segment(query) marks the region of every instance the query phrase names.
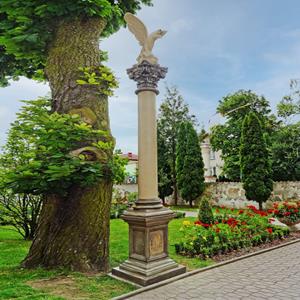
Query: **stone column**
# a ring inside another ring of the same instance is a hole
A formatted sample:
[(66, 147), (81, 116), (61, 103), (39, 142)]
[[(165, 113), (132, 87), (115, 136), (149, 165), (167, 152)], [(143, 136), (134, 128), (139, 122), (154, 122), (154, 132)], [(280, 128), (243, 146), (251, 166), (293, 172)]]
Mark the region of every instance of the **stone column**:
[(168, 257), (168, 223), (174, 217), (174, 213), (170, 210), (163, 207), (158, 196), (157, 171), (157, 142), (156, 119), (156, 95), (159, 93), (157, 89), (158, 81), (166, 75), (168, 69), (156, 64), (152, 64), (147, 61), (142, 62), (127, 70), (129, 77), (137, 82), (138, 108), (138, 145), (139, 163), (138, 176), (139, 198), (131, 209), (125, 212), (122, 217), (129, 225), (129, 258), (117, 268), (112, 269), (112, 274), (134, 282), (143, 286), (149, 285), (185, 272), (186, 268), (178, 264)]

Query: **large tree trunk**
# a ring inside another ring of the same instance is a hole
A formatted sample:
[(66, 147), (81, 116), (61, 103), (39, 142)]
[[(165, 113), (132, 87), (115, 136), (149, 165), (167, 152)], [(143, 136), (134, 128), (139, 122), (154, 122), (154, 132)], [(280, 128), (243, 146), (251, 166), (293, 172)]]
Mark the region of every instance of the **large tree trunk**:
[[(83, 188), (75, 185), (69, 190), (67, 196), (51, 195), (46, 195), (42, 210), (36, 235), (28, 255), (23, 262), (23, 266), (30, 268), (39, 266), (46, 267), (65, 267), (79, 271), (107, 271), (109, 267), (108, 257), (109, 253), (109, 222), (112, 191), (112, 178), (105, 178), (90, 188)], [(99, 85), (79, 85), (75, 82), (80, 76), (78, 68), (83, 67), (96, 67), (100, 65), (99, 39), (105, 24), (100, 18), (79, 19), (58, 22), (56, 33), (49, 49), (46, 67), (46, 74), (52, 91), (53, 110), (62, 113), (67, 113), (73, 110), (81, 114), (85, 121), (90, 118), (83, 113), (87, 112), (92, 113), (91, 123), (94, 128), (108, 131), (110, 136), (107, 97), (101, 94)], [(110, 158), (113, 154), (109, 151), (103, 155), (103, 160)], [(78, 148), (85, 146), (84, 142)]]

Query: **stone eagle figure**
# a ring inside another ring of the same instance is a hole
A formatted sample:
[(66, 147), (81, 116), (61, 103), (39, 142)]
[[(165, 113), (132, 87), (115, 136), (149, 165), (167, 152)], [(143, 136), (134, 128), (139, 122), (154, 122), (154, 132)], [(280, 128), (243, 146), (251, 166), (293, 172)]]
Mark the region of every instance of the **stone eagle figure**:
[(155, 41), (165, 35), (167, 31), (166, 31), (159, 29), (148, 35), (148, 32), (146, 27), (142, 21), (132, 14), (130, 13), (126, 13), (124, 17), (129, 29), (135, 36), (142, 48), (137, 60), (139, 64), (143, 61), (147, 61), (152, 64), (157, 64), (158, 60), (152, 53), (152, 51)]

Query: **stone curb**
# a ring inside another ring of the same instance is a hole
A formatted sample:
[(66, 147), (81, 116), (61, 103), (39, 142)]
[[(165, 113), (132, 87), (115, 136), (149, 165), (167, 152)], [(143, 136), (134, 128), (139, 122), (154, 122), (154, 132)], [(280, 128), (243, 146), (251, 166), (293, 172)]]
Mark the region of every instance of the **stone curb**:
[(166, 285), (175, 281), (180, 280), (187, 277), (203, 272), (235, 262), (241, 260), (267, 252), (274, 250), (293, 244), (300, 242), (300, 238), (295, 240), (275, 246), (265, 249), (261, 250), (251, 253), (235, 258), (215, 264), (214, 265), (198, 269), (191, 271), (185, 273), (171, 278), (139, 289), (135, 291), (116, 297), (112, 298), (112, 300), (120, 300), (127, 299), (133, 296), (137, 295), (146, 291), (152, 290), (159, 287)]

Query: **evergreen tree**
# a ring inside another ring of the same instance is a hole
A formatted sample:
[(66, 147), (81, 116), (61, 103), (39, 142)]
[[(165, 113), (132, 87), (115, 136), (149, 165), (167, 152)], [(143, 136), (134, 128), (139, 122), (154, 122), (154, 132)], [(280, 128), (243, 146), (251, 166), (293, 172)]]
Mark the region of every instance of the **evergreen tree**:
[(260, 210), (263, 208), (263, 204), (269, 197), (272, 191), (273, 186), (270, 163), (270, 157), (261, 123), (255, 113), (251, 112), (245, 118), (243, 123), (242, 132), (240, 154), (240, 162), (243, 186), (246, 192), (247, 199), (258, 202)]
[(161, 132), (158, 127), (157, 133), (158, 147), (158, 190), (160, 199), (162, 199), (164, 205), (165, 203), (165, 198), (173, 193), (172, 176), (171, 169), (170, 165), (168, 161), (168, 154), (164, 140), (161, 134)]
[[(102, 63), (103, 57), (99, 49), (99, 37), (106, 37), (118, 30), (124, 23), (124, 14), (128, 12), (135, 13), (143, 4), (151, 4), (151, 0), (99, 0), (95, 1), (77, 0), (26, 0), (0, 0), (0, 85), (4, 86), (8, 84), (8, 80), (24, 76), (35, 79), (46, 79), (51, 87), (52, 112), (63, 113), (76, 113), (94, 128), (107, 132), (107, 141), (114, 142), (110, 132), (108, 110), (108, 97), (111, 93), (110, 88), (117, 85), (111, 73)], [(113, 180), (108, 170), (105, 177), (95, 183), (92, 187), (86, 188), (73, 184), (63, 196), (53, 193), (45, 194), (38, 229), (28, 255), (23, 263), (24, 267), (54, 267), (61, 266), (81, 271), (109, 270), (109, 221)], [(108, 167), (113, 155), (113, 150), (101, 151), (89, 146), (92, 141), (83, 141), (74, 144), (73, 154), (86, 147), (85, 155)]]
[(190, 122), (183, 122), (180, 126), (178, 137), (177, 153), (176, 166), (178, 185), (179, 190), (182, 197), (187, 202), (192, 206), (193, 200), (197, 199), (203, 192), (205, 188), (204, 181), (204, 165), (198, 136), (196, 131), (193, 126)]
[[(165, 144), (162, 146), (158, 145), (158, 148), (164, 148), (165, 150), (164, 158), (169, 165), (169, 167), (171, 174), (172, 184), (172, 188), (174, 192), (174, 197), (175, 205), (177, 205), (178, 197), (177, 177), (176, 170), (176, 150), (178, 138), (177, 137), (180, 124), (184, 121), (189, 121), (195, 124), (195, 116), (190, 114), (188, 105), (184, 101), (183, 97), (179, 93), (178, 89), (175, 87), (166, 87), (166, 94), (164, 99), (159, 109), (158, 128), (158, 134), (162, 137), (157, 142)], [(164, 176), (160, 177), (161, 178), (170, 176), (164, 172)], [(161, 161), (160, 157), (158, 161)], [(157, 153), (160, 155), (161, 152)]]

